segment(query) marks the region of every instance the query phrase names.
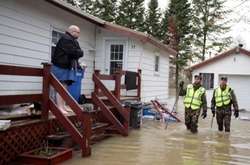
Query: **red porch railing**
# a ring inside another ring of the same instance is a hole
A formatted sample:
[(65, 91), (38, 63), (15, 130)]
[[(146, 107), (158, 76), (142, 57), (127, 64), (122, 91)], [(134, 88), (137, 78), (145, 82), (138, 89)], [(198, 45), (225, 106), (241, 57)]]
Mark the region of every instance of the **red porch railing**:
[[(42, 119), (47, 120), (48, 118), (49, 110), (55, 115), (58, 120), (63, 126), (71, 135), (73, 140), (81, 146), (82, 152), (82, 156), (87, 156), (91, 154), (90, 144), (91, 128), (91, 118), (89, 113), (83, 111), (81, 107), (78, 104), (70, 95), (67, 91), (62, 85), (54, 76), (50, 71), (50, 64), (43, 64), (43, 69), (38, 68), (34, 68), (14, 66), (4, 65), (0, 65), (0, 75), (4, 75), (27, 76), (32, 76), (43, 77), (43, 83), (42, 94), (11, 95), (0, 95), (0, 105), (5, 105), (21, 103), (34, 102), (42, 102)], [(62, 113), (54, 102), (49, 96), (49, 87), (52, 86), (62, 97), (65, 101), (70, 107), (76, 115), (78, 121), (80, 121), (83, 126), (83, 133), (80, 133), (71, 121), (65, 116)]]
[[(93, 76), (93, 79), (95, 87), (94, 91), (92, 94), (92, 98), (94, 105), (95, 103), (96, 108), (100, 108), (102, 112), (102, 117), (106, 118), (115, 128), (119, 133), (125, 136), (127, 136), (128, 135), (130, 110), (126, 108), (123, 107), (120, 101), (121, 97), (121, 89), (124, 89), (122, 83), (121, 85), (121, 80), (123, 75), (126, 75), (127, 71), (119, 71), (112, 75), (106, 75), (100, 74), (100, 70), (96, 70)], [(136, 72), (137, 84), (137, 95), (131, 97), (136, 97), (140, 100), (141, 84), (141, 72), (140, 69), (137, 74)], [(115, 86), (114, 91), (110, 91), (104, 84), (101, 80), (111, 80), (115, 81)], [(104, 99), (102, 99), (102, 96), (104, 96)], [(105, 99), (106, 96), (106, 101)]]
[[(122, 71), (118, 71), (111, 77), (114, 77), (115, 81), (115, 89), (114, 93), (117, 98), (118, 99), (120, 100), (122, 96), (121, 95), (121, 91), (122, 89), (126, 89), (126, 84), (122, 84), (121, 79), (122, 81), (122, 77), (127, 75), (127, 74), (132, 71), (124, 71), (120, 70)], [(138, 69), (138, 71), (133, 73), (137, 74), (136, 75), (136, 84), (137, 82), (136, 86), (137, 94), (134, 96), (125, 96), (128, 97), (132, 97), (135, 98), (136, 96), (139, 101), (141, 98), (141, 69)]]
[[(92, 133), (91, 124), (91, 114), (85, 112), (71, 96), (58, 80), (50, 72), (50, 64), (44, 63), (42, 68), (35, 68), (15, 66), (5, 65), (0, 65), (0, 75), (27, 76), (43, 77), (42, 93), (17, 95), (0, 95), (0, 106), (5, 105), (35, 102), (40, 102), (42, 105), (42, 114), (40, 122), (42, 124), (33, 124), (25, 126), (28, 130), (25, 136), (20, 134), (21, 129), (12, 129), (6, 132), (8, 139), (8, 144), (16, 144), (15, 149), (12, 145), (8, 151), (1, 151), (0, 150), (0, 155), (6, 155), (4, 162), (14, 158), (14, 156), (38, 146), (40, 141), (50, 133), (50, 129), (49, 110), (55, 115), (55, 119), (70, 134), (73, 140), (81, 146), (82, 152), (82, 156), (87, 156), (91, 154), (90, 143), (90, 138)], [(114, 129), (124, 136), (128, 135), (129, 110), (123, 107), (120, 101), (121, 97), (121, 90), (124, 86), (121, 83), (122, 76), (126, 75), (126, 71), (117, 72), (115, 75), (101, 75), (99, 71), (96, 71), (93, 77), (95, 85), (95, 90), (92, 95), (94, 104), (102, 110), (102, 114), (112, 125), (111, 130)], [(76, 115), (77, 121), (83, 126), (83, 130), (79, 131), (72, 122), (68, 117), (64, 116), (52, 99), (49, 96), (49, 89), (51, 85), (62, 97)], [(111, 93), (100, 80), (111, 80), (115, 81), (115, 89)], [(137, 92), (136, 97), (140, 99), (141, 87), (141, 72), (140, 69), (137, 73)], [(28, 139), (29, 135), (35, 143), (27, 147), (23, 146), (19, 139)], [(5, 134), (0, 132), (0, 149), (5, 143), (1, 138), (5, 138)], [(106, 96), (107, 100), (102, 100), (99, 96)], [(22, 150), (17, 149), (21, 146)], [(39, 137), (38, 139), (34, 139), (34, 137)], [(39, 128), (35, 128), (39, 125)]]

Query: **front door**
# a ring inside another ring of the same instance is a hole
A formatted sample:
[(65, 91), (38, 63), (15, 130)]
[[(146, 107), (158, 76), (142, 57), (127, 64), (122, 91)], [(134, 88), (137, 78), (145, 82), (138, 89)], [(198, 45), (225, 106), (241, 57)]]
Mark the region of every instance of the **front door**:
[(125, 51), (125, 42), (121, 41), (106, 41), (106, 68), (105, 70), (107, 74), (112, 74), (121, 69), (124, 69), (124, 65)]

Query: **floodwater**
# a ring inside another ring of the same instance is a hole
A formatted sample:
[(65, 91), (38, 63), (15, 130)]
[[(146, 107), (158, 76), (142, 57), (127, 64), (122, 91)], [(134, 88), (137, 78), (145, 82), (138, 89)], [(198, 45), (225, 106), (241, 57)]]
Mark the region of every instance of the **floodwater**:
[[(198, 134), (192, 134), (186, 130), (183, 123), (170, 123), (166, 131), (165, 124), (158, 121), (143, 120), (142, 128), (138, 130), (132, 130), (128, 137), (115, 136), (102, 141), (92, 146), (92, 153), (91, 157), (85, 158), (80, 158), (80, 153), (76, 153), (72, 159), (64, 163), (66, 165), (68, 164), (73, 165), (222, 165), (226, 164), (235, 165), (250, 165), (250, 131), (249, 127), (250, 121), (243, 121), (232, 118), (231, 134), (218, 133), (216, 120), (214, 120), (213, 127), (211, 129), (211, 113), (208, 113), (209, 117), (204, 120), (200, 118), (199, 125), (199, 130)], [(179, 110), (181, 115), (184, 113)], [(239, 114), (241, 115), (248, 115), (247, 114)]]

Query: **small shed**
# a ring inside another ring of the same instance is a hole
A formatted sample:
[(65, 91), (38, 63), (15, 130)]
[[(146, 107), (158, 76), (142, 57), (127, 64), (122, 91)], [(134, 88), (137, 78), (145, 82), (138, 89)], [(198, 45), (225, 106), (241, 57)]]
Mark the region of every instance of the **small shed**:
[(193, 75), (200, 74), (203, 78), (202, 82), (207, 91), (208, 106), (210, 104), (213, 92), (213, 91), (219, 84), (220, 77), (224, 76), (228, 77), (228, 82), (229, 86), (233, 88), (236, 94), (238, 100), (239, 108), (242, 109), (250, 110), (250, 96), (249, 98), (250, 90), (250, 51), (244, 49), (240, 47), (237, 47), (232, 49), (221, 54), (215, 56), (198, 64), (194, 65), (189, 68)]

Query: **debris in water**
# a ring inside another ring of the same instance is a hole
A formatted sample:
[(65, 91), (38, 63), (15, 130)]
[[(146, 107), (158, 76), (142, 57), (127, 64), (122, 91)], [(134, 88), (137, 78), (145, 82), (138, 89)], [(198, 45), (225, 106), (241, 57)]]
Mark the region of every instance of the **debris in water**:
[(239, 118), (241, 120), (250, 121), (250, 117), (242, 116)]

